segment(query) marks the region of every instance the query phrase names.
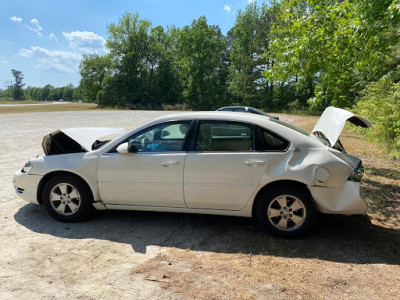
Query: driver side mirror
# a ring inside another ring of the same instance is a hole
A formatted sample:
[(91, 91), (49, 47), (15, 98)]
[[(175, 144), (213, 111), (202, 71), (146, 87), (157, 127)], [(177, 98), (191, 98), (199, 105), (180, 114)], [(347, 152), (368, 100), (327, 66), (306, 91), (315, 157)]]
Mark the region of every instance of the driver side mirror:
[(121, 154), (136, 153), (138, 152), (138, 149), (135, 145), (131, 144), (130, 146), (128, 142), (120, 144), (117, 148), (116, 151)]
[(127, 154), (128, 152), (128, 142), (124, 143), (123, 143), (118, 146), (116, 150), (117, 150), (118, 153), (123, 154)]

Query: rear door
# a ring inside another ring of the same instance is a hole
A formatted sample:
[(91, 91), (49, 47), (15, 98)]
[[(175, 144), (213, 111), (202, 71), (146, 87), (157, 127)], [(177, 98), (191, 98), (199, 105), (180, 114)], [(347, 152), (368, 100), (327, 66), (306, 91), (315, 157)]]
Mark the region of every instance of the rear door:
[(184, 170), (184, 194), (186, 205), (190, 208), (219, 209), (230, 210), (239, 210), (243, 208), (255, 190), (266, 169), (267, 163), (267, 152), (255, 151), (255, 127), (250, 124), (240, 122), (228, 121), (198, 120), (197, 130), (191, 148), (187, 155)]

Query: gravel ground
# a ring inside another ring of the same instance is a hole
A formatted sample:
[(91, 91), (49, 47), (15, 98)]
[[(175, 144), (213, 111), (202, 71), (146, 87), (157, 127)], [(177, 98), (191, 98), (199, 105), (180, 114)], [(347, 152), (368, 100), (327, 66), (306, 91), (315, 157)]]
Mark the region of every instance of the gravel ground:
[(99, 126), (122, 127), (129, 129), (146, 121), (170, 112), (144, 111), (87, 111), (81, 112), (61, 112), (0, 115), (0, 135), (2, 142), (0, 149), (0, 253), (0, 299), (222, 299), (245, 298), (276, 299), (396, 299), (400, 292), (399, 230), (387, 228), (371, 223), (368, 217), (328, 217), (321, 222), (310, 236), (300, 240), (287, 240), (274, 238), (254, 229), (249, 219), (213, 216), (139, 212), (97, 212), (91, 221), (75, 224), (66, 224), (55, 221), (46, 214), (43, 208), (23, 201), (13, 193), (12, 176), (31, 156), (42, 155), (41, 142), (43, 136), (59, 128)]
[(130, 274), (131, 270), (161, 252), (164, 240), (173, 232), (179, 229), (179, 224), (169, 217), (162, 216), (162, 220), (152, 224), (151, 219), (158, 219), (156, 215), (125, 212), (100, 213), (90, 222), (78, 224), (65, 224), (57, 222), (48, 217), (42, 208), (28, 203), (16, 196), (13, 189), (12, 180), (13, 173), (18, 169), (31, 157), (43, 154), (41, 143), (43, 136), (59, 128), (94, 126), (119, 127), (130, 129), (149, 120), (167, 113), (154, 111), (98, 111), (94, 112), (61, 112), (0, 115), (0, 135), (1, 139), (0, 156), (0, 231), (1, 242), (0, 247), (1, 256), (0, 263), (0, 299), (24, 299), (33, 298), (37, 299), (96, 298), (110, 299), (115, 298), (144, 298), (165, 296), (167, 292), (159, 289), (157, 283), (143, 279), (139, 276)]

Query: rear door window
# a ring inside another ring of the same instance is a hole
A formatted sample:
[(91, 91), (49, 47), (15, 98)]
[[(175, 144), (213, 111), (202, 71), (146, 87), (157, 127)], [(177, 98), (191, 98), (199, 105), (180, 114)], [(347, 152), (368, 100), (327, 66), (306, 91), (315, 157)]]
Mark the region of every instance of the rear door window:
[(253, 150), (253, 131), (251, 125), (238, 122), (222, 121), (199, 121), (199, 127), (195, 143), (195, 151), (229, 151), (233, 152), (244, 151), (249, 151)]

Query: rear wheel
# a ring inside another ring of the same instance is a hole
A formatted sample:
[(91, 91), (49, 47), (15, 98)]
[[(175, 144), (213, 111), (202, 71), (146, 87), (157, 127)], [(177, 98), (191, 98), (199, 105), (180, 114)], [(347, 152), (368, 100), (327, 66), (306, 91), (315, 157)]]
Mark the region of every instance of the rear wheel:
[(59, 175), (61, 176), (56, 176), (47, 181), (43, 189), (42, 197), (45, 208), (51, 216), (57, 220), (64, 222), (72, 222), (84, 220), (90, 217), (93, 210), (91, 192), (87, 185), (81, 179), (68, 175)]
[(274, 235), (277, 236), (289, 238), (294, 238), (302, 236), (307, 233), (314, 223), (316, 216), (316, 211), (308, 193), (301, 189), (290, 187), (285, 188), (279, 187), (264, 193), (258, 202), (257, 211), (258, 220), (262, 228)]

